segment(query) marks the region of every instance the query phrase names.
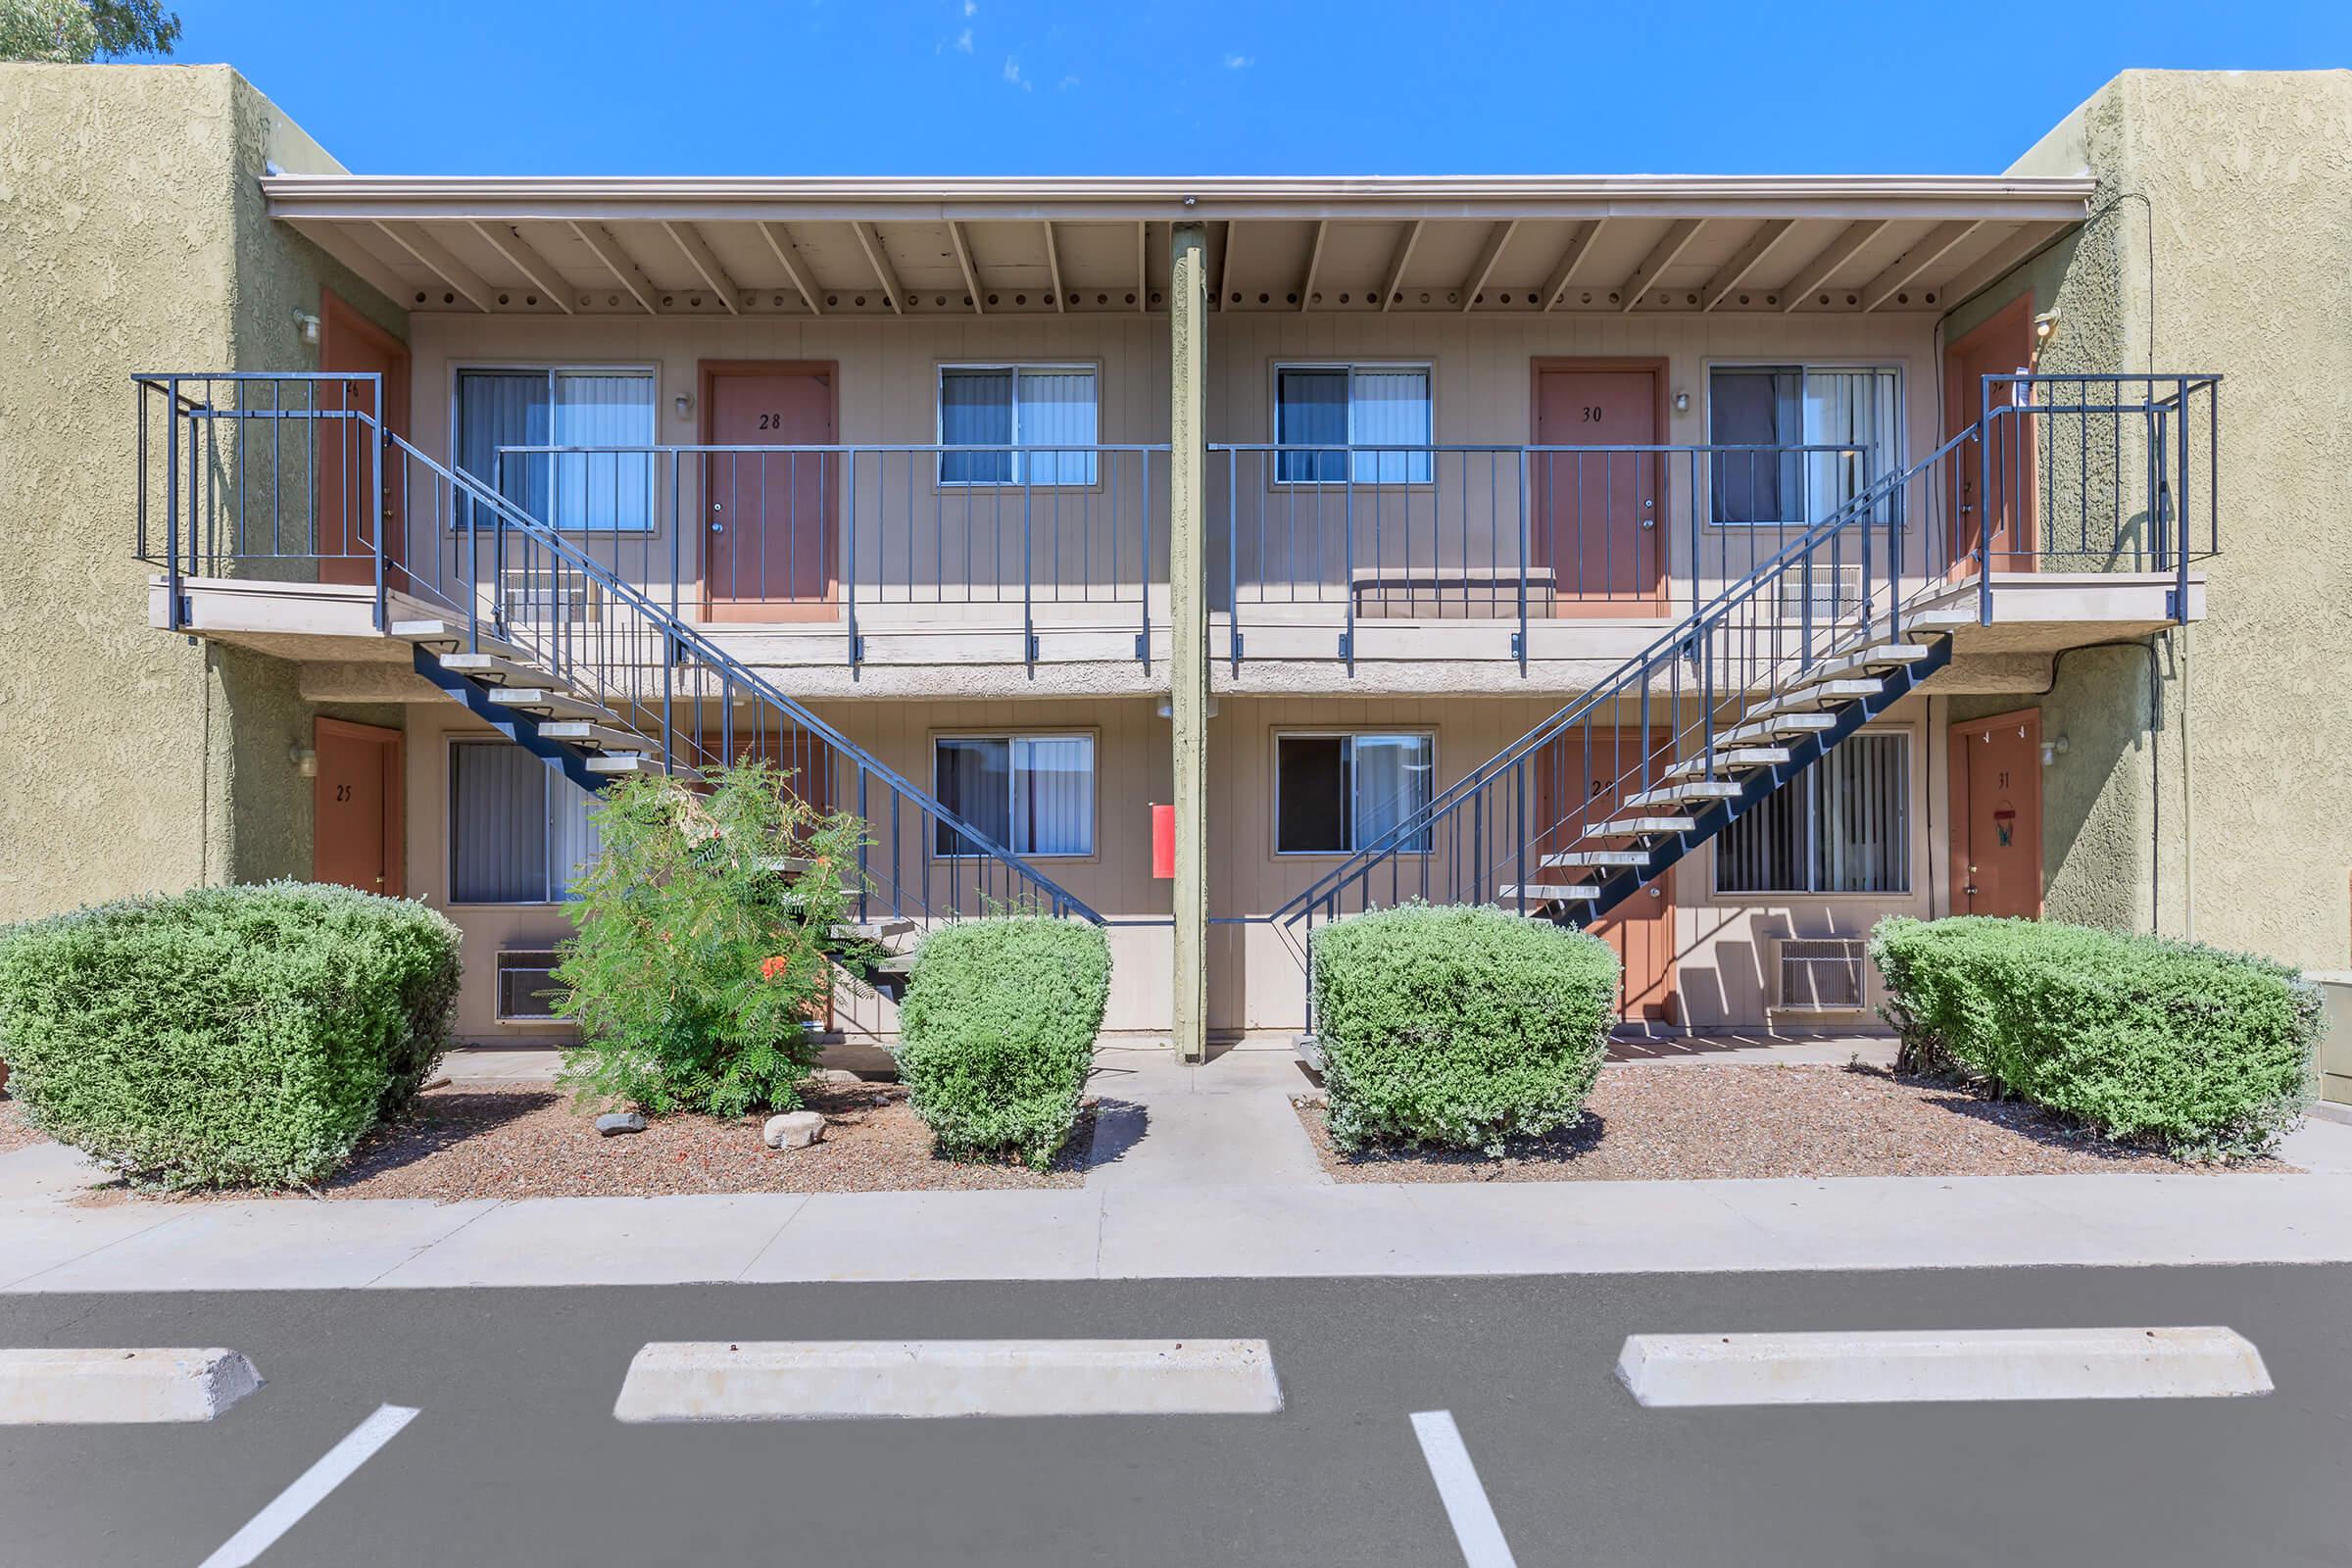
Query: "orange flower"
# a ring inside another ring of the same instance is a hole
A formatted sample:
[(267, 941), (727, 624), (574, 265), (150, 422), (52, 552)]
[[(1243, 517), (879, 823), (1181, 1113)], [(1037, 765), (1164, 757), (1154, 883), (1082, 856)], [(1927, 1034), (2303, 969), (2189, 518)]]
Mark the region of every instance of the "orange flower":
[(791, 959), (786, 956), (779, 955), (767, 957), (761, 961), (760, 968), (762, 980), (772, 982), (790, 967)]

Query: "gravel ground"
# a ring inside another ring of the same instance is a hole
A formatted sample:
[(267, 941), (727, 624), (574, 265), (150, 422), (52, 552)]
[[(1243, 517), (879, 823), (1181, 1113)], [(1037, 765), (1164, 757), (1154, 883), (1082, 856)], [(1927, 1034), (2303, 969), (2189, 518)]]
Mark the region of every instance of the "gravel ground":
[[(897, 1085), (825, 1086), (806, 1095), (807, 1106), (827, 1116), (825, 1138), (808, 1149), (773, 1152), (761, 1142), (762, 1116), (729, 1120), (690, 1114), (656, 1118), (642, 1134), (602, 1137), (594, 1131), (592, 1115), (575, 1109), (568, 1095), (541, 1088), (495, 1089), (476, 1083), (429, 1091), (411, 1119), (368, 1134), (347, 1166), (319, 1190), (322, 1198), (463, 1200), (770, 1192), (795, 1193), (1071, 1187), (1082, 1185), (1092, 1111), (1082, 1118), (1054, 1168), (1041, 1173), (1017, 1164), (959, 1163), (933, 1156), (930, 1136)], [(287, 1198), (279, 1192), (227, 1192), (152, 1200), (114, 1186), (93, 1191), (85, 1204)]]
[[(2049, 1112), (2017, 1102), (1994, 1102), (1943, 1085), (1896, 1077), (1884, 1069), (1788, 1065), (1648, 1064), (1603, 1070), (1580, 1124), (1550, 1137), (1522, 1143), (1497, 1161), (1476, 1152), (1340, 1152), (1330, 1143), (1321, 1104), (1299, 1104), (1298, 1112), (1327, 1171), (1339, 1182), (1441, 1182), (1994, 1175), (2191, 1170), (2161, 1155), (2101, 1144)], [(2293, 1168), (2269, 1159), (2227, 1168), (2281, 1171)]]
[(46, 1136), (29, 1126), (22, 1102), (12, 1100), (0, 1100), (0, 1154), (37, 1143), (49, 1142)]

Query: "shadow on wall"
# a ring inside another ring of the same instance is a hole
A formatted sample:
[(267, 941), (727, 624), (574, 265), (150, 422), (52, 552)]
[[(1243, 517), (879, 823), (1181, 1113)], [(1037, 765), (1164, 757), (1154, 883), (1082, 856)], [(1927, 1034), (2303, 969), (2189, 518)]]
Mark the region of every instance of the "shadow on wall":
[(2149, 813), (2155, 738), (2164, 725), (2162, 685), (2153, 691), (2158, 710), (2151, 717), (2151, 659), (2146, 644), (2073, 650), (2058, 656), (2051, 689), (2040, 702), (2043, 742), (2067, 744), (2042, 772), (2043, 857), (2047, 917), (2121, 930), (2146, 929), (2155, 911), (2141, 901), (2152, 871)]
[[(1778, 958), (1778, 943), (1785, 939), (1865, 939), (1887, 905), (1877, 902), (1858, 907), (1824, 903), (1803, 909), (1763, 902), (1737, 906), (1700, 906), (1693, 938), (1676, 955), (1676, 982), (1683, 1023), (1693, 1028), (1763, 1025), (1767, 1009), (1778, 1003), (1778, 983), (1773, 968)], [(1865, 968), (1865, 1008), (1877, 1001), (1876, 977)]]

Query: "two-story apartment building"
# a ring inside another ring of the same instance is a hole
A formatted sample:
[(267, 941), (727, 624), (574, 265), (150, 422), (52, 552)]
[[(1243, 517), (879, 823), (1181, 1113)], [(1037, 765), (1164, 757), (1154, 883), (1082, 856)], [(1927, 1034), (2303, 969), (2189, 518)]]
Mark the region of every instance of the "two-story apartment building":
[[(1322, 919), (1401, 898), (1477, 899), (1603, 931), (1625, 956), (1628, 1021), (1679, 1030), (1862, 1021), (1872, 1001), (1858, 941), (1885, 914), (1979, 910), (2189, 931), (2319, 966), (2343, 955), (2352, 839), (2323, 824), (2281, 854), (2268, 831), (2303, 763), (2348, 755), (2341, 706), (2278, 723), (2318, 662), (2339, 673), (2347, 518), (2313, 477), (2346, 438), (2289, 412), (2292, 395), (2346, 381), (2345, 346), (2346, 77), (2121, 77), (2010, 172), (1981, 176), (978, 179), (350, 176), (225, 71), (10, 69), (16, 124), (86, 150), (70, 170), (16, 133), (12, 298), (38, 300), (9, 348), (10, 537), (23, 540), (0, 678), (14, 768), (0, 884), (10, 913), (194, 879), (305, 874), (426, 898), (466, 929), (466, 1035), (546, 1037), (540, 978), (606, 778), (764, 755), (810, 800), (866, 818), (868, 918), (895, 937), (981, 907), (1033, 905), (1107, 924), (1116, 965), (1110, 1025), (1183, 1043), (1304, 1027), (1306, 941)], [(172, 117), (195, 126), (160, 172), (119, 138)], [(888, 998), (843, 995), (836, 1026), (887, 1038)], [(2183, 128), (2221, 123), (2242, 150), (2184, 170)], [(2300, 641), (2291, 660), (2237, 622)]]

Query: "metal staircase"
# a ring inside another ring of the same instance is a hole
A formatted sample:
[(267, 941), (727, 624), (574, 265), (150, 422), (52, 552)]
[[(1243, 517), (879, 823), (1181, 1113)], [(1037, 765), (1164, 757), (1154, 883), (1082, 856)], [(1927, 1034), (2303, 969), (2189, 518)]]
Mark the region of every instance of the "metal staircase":
[(1035, 911), (1103, 923), (1090, 906), (851, 740), (580, 545), (472, 475), (437, 463), (383, 423), (377, 377), (323, 373), (140, 376), (139, 554), (163, 567), (171, 629), (186, 627), (186, 578), (310, 575), (373, 591), (373, 629), (409, 645), (414, 670), (496, 730), (593, 792), (621, 776), (658, 773), (688, 777), (747, 757), (788, 772), (793, 791), (819, 808), (851, 811), (868, 825), (853, 877), (857, 920), (834, 934), (878, 988), (895, 993), (908, 966), (899, 944), (935, 922), (983, 912)]
[[(1289, 901), (1270, 918), (1310, 953), (1313, 927), (1345, 914), (1410, 901), (1488, 904), (1577, 928), (1602, 918), (1947, 665), (1960, 627), (1990, 620), (1996, 574), (2078, 568), (2172, 576), (2171, 618), (2186, 613), (2189, 561), (2214, 552), (2216, 376), (2017, 376), (1987, 377), (1984, 417), (1906, 469), (1886, 475), (1731, 583), (1638, 655)], [(2190, 429), (2200, 411), (2205, 440), (2192, 456)]]

